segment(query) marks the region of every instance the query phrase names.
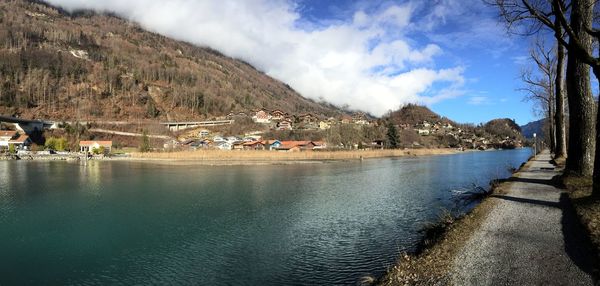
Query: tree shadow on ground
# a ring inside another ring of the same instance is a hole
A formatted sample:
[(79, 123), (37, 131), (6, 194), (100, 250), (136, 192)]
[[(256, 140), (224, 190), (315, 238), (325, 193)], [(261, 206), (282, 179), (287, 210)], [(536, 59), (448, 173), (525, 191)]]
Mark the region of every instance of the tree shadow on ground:
[(493, 195), (489, 196), (492, 197), (515, 202), (525, 203), (547, 207), (560, 208), (560, 203), (556, 202), (545, 201), (532, 199), (522, 198), (504, 195)]
[(599, 263), (598, 258), (589, 237), (577, 216), (576, 211), (566, 193), (562, 193), (560, 197), (559, 203), (563, 213), (561, 221), (565, 247), (565, 251), (576, 266), (586, 273), (590, 274), (594, 280), (594, 285), (599, 285), (600, 281)]
[(524, 183), (541, 184), (555, 187), (555, 183), (553, 180), (541, 179), (536, 179), (517, 177), (511, 177), (507, 179), (497, 180), (500, 182), (520, 182)]

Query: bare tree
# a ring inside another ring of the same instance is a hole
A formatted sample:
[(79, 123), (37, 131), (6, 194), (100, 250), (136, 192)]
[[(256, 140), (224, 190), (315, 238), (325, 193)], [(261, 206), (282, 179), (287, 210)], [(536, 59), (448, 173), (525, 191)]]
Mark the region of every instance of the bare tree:
[(521, 79), (526, 85), (518, 90), (526, 92), (526, 100), (535, 102), (537, 107), (541, 112), (548, 123), (548, 130), (545, 134), (549, 142), (551, 150), (555, 150), (556, 143), (555, 136), (554, 112), (555, 104), (555, 81), (557, 68), (555, 53), (554, 49), (547, 49), (542, 39), (537, 38), (530, 51), (530, 57), (535, 64), (537, 72), (533, 72), (531, 68), (525, 69), (521, 72)]
[[(592, 12), (594, 5), (593, 0), (574, 0), (569, 2), (561, 0), (496, 0), (489, 4), (497, 6), (510, 28), (524, 22), (529, 24), (519, 26), (526, 27), (521, 33), (526, 34), (535, 34), (544, 26), (554, 32), (555, 38), (559, 44), (567, 49), (568, 57), (566, 76), (567, 90), (567, 96), (570, 112), (569, 144), (566, 171), (573, 174), (586, 176), (592, 174), (594, 169), (595, 139), (595, 121), (593, 116), (595, 108), (595, 104), (592, 96), (589, 77), (589, 67), (586, 67), (586, 63), (591, 65), (593, 57), (588, 56), (591, 52), (591, 37), (589, 31), (591, 31)], [(557, 83), (563, 81), (558, 77), (562, 72), (562, 68), (557, 68)], [(555, 109), (559, 112), (564, 112), (564, 105)], [(564, 38), (563, 31), (567, 31), (568, 41)], [(562, 63), (559, 59), (556, 66)], [(563, 102), (557, 100), (557, 105)], [(562, 131), (564, 127), (556, 128)], [(560, 47), (556, 52), (561, 53)], [(556, 92), (557, 96), (563, 92)], [(558, 125), (563, 122), (557, 120)], [(558, 84), (557, 89), (563, 85)]]

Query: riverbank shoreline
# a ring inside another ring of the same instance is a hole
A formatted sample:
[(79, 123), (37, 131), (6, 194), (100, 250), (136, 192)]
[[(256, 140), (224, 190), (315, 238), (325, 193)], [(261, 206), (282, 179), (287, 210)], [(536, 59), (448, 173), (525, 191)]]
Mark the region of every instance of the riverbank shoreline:
[[(492, 210), (498, 205), (499, 201), (491, 198), (492, 195), (504, 195), (513, 183), (508, 179), (489, 182), (491, 186), (489, 194), (474, 208), (466, 214), (457, 218), (447, 214), (442, 215), (438, 221), (432, 224), (425, 230), (425, 236), (418, 249), (411, 253), (402, 253), (394, 265), (387, 270), (386, 274), (378, 279), (367, 278), (364, 284), (386, 285), (448, 285), (450, 281), (450, 273), (454, 260), (470, 238), (486, 219)], [(533, 157), (521, 165), (511, 177), (518, 178), (521, 172), (531, 166)], [(367, 283), (371, 281), (375, 283)]]
[[(279, 165), (302, 164), (314, 164), (374, 159), (381, 158), (392, 158), (441, 155), (450, 155), (465, 152), (450, 148), (440, 149), (404, 149), (333, 151), (282, 152), (270, 151), (236, 151), (208, 150), (169, 152), (150, 152), (146, 153), (136, 152), (125, 155), (115, 156), (92, 156), (89, 161), (114, 161), (141, 162), (165, 165), (209, 165), (213, 166), (226, 165)], [(85, 157), (81, 154), (59, 155), (42, 155), (28, 154), (26, 155), (15, 155), (1, 156), (0, 160), (48, 161), (84, 161)]]

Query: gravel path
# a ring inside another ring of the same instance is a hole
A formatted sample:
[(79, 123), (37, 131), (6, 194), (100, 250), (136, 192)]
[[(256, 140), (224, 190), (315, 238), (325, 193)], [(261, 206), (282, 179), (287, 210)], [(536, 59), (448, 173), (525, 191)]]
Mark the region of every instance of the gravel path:
[(550, 184), (550, 179), (559, 172), (546, 169), (554, 167), (549, 163), (550, 156), (547, 152), (541, 154), (526, 168), (509, 180), (513, 182), (505, 195), (493, 195), (499, 202), (485, 220), (479, 230), (473, 234), (453, 263), (451, 274), (451, 282), (455, 285), (595, 285), (590, 275), (592, 262), (589, 249), (589, 243), (582, 234), (573, 210), (568, 203), (568, 199), (564, 193)]

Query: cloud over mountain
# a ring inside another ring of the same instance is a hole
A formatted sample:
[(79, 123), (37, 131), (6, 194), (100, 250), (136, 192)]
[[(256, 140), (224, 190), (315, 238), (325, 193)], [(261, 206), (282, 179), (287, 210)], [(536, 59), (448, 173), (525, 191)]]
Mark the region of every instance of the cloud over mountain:
[[(282, 0), (249, 0), (241, 1), (205, 0), (201, 1), (187, 0), (128, 0), (46, 0), (51, 4), (70, 10), (88, 9), (113, 13), (138, 23), (147, 29), (180, 40), (215, 49), (229, 56), (241, 59), (252, 64), (269, 75), (285, 82), (305, 96), (317, 100), (325, 100), (334, 104), (367, 111), (375, 115), (380, 115), (405, 103), (416, 102), (431, 104), (444, 99), (461, 95), (464, 81), (464, 66), (435, 67), (436, 58), (443, 54), (442, 48), (435, 44), (413, 39), (416, 24), (412, 19), (417, 8), (415, 4), (410, 3), (390, 5), (377, 9), (357, 9), (349, 19), (324, 23), (310, 23), (304, 22), (296, 4)], [(431, 18), (445, 16), (432, 14)]]

